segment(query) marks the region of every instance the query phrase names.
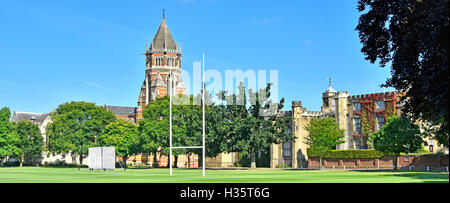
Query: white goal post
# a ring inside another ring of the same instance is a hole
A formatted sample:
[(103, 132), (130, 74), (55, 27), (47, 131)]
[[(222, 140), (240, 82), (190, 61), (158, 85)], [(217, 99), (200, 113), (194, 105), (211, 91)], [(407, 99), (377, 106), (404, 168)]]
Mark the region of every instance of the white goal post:
[(173, 149), (194, 148), (201, 148), (202, 150), (202, 176), (205, 176), (205, 105), (206, 101), (205, 92), (205, 65), (204, 54), (203, 52), (202, 75), (202, 146), (181, 146), (173, 147), (172, 144), (172, 99), (173, 89), (172, 70), (170, 65), (169, 82), (169, 95), (170, 100), (169, 109), (169, 143), (170, 153), (169, 158), (170, 176), (172, 176), (172, 151)]

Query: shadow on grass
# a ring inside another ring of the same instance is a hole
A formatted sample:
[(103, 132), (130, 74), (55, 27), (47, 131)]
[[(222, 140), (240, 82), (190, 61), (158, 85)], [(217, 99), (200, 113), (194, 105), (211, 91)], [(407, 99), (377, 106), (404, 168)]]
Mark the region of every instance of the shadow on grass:
[(422, 182), (427, 183), (449, 183), (449, 174), (445, 172), (413, 172), (403, 171), (383, 170), (371, 170), (373, 171), (367, 170), (355, 170), (355, 172), (363, 172), (367, 173), (376, 172), (391, 172), (388, 174), (380, 174), (380, 176), (389, 177), (404, 177), (414, 179), (416, 179), (425, 180)]

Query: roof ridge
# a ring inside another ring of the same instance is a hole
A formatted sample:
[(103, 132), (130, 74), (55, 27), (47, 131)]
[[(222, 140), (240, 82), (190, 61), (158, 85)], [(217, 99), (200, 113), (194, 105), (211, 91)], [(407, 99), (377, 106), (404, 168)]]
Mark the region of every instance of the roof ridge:
[(50, 114), (48, 113), (43, 113), (29, 112), (23, 112), (15, 111), (16, 113), (20, 113), (33, 114)]

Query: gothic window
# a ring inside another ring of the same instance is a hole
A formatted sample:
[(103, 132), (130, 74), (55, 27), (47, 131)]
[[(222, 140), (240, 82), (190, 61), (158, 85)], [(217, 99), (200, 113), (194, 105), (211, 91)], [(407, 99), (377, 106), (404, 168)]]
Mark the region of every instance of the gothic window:
[(354, 141), (356, 149), (361, 149), (362, 147), (362, 143), (360, 139), (355, 139)]
[(354, 111), (359, 111), (361, 108), (361, 104), (359, 103), (354, 103)]
[(384, 102), (385, 101), (377, 101), (377, 109), (384, 109), (384, 104), (385, 106)]
[(385, 125), (385, 121), (384, 117), (379, 117), (377, 118), (378, 122), (378, 130), (382, 130), (380, 129)]
[(362, 133), (361, 123), (361, 119), (359, 118), (355, 118), (354, 120), (355, 128), (355, 132), (358, 133)]
[(283, 143), (282, 146), (282, 152), (284, 157), (288, 157), (291, 156), (291, 142), (286, 142), (288, 143)]
[(329, 105), (328, 99), (327, 98), (323, 98), (323, 103), (325, 107), (328, 107)]
[(157, 64), (156, 65), (158, 66), (162, 66), (163, 64), (163, 60), (164, 59), (160, 58), (155, 59), (157, 60)]

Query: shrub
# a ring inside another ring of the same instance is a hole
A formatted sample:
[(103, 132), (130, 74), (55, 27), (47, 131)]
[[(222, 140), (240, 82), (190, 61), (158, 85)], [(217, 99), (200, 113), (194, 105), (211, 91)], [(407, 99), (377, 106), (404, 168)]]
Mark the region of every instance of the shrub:
[(4, 162), (3, 165), (5, 167), (16, 167), (20, 165), (20, 162), (18, 161), (6, 161), (8, 162)]
[(132, 166), (134, 167), (132, 168), (145, 169), (149, 167), (145, 164), (136, 164)]
[[(270, 150), (265, 151), (267, 152), (261, 152), (261, 156), (259, 157), (257, 152), (256, 154), (256, 166), (259, 167), (269, 167), (270, 165), (270, 153), (269, 155)], [(250, 167), (251, 161), (251, 159), (248, 152), (241, 152), (240, 155), (238, 162), (238, 164), (244, 167)]]
[[(355, 150), (334, 150), (326, 151), (323, 157), (321, 158), (326, 158), (331, 159), (329, 158), (336, 159), (354, 159), (369, 158), (367, 159), (375, 158), (379, 159), (386, 155), (388, 155), (383, 153), (382, 152), (371, 149), (357, 149)], [(307, 149), (307, 153), (309, 157), (318, 157), (317, 153), (313, 150), (311, 149)]]
[(286, 164), (280, 164), (275, 166), (277, 167), (275, 168), (290, 168), (292, 167)]

